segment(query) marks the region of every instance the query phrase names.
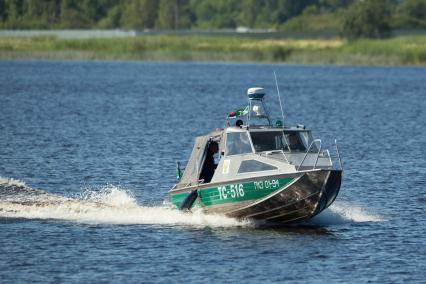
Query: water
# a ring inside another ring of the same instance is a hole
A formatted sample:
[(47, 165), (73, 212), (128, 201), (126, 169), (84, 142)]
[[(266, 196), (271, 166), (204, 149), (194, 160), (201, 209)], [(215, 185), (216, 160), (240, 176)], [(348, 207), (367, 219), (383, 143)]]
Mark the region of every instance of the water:
[[(347, 282), (423, 282), (426, 276), (426, 226), (425, 109), (426, 69), (406, 67), (345, 67), (176, 63), (0, 61), (0, 283), (33, 282), (202, 282), (207, 281), (230, 282)], [(274, 90), (273, 70), (277, 73), (283, 97), (287, 123), (305, 123), (329, 147), (336, 137), (340, 143), (345, 169), (342, 188), (335, 204), (307, 224), (295, 227), (274, 227), (218, 216), (177, 212), (167, 204), (167, 192), (174, 182), (176, 161), (186, 161), (195, 137), (222, 125), (225, 114), (244, 104), (246, 88), (260, 85), (267, 88), (270, 112), (280, 115)]]

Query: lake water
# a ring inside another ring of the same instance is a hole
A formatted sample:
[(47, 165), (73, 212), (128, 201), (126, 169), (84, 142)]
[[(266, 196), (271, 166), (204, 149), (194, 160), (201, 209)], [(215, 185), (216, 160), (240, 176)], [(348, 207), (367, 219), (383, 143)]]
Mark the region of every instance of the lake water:
[[(337, 282), (424, 283), (426, 276), (426, 125), (426, 68), (402, 67), (354, 67), (181, 63), (0, 61), (0, 62), (0, 282), (194, 282), (282, 282), (333, 283)], [(181, 213), (168, 207), (167, 192), (174, 182), (176, 161), (186, 161), (190, 152), (194, 137), (223, 126), (225, 114), (244, 104), (246, 88), (256, 86), (266, 87), (270, 112), (280, 115), (272, 74), (276, 71), (283, 98), (287, 124), (305, 123), (329, 147), (337, 137), (341, 148), (345, 169), (341, 191), (335, 203), (308, 224), (295, 227), (269, 227), (223, 217)]]

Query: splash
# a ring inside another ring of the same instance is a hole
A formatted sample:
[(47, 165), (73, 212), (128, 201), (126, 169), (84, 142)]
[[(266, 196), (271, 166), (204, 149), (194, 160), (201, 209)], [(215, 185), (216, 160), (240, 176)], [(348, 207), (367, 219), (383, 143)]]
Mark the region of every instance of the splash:
[(368, 212), (360, 207), (354, 205), (348, 202), (336, 201), (336, 202), (317, 216), (313, 218), (310, 222), (311, 224), (320, 225), (333, 225), (351, 223), (373, 222), (386, 221), (382, 216)]
[(50, 219), (54, 219), (84, 223), (97, 224), (145, 224), (168, 225), (179, 225), (197, 227), (249, 227), (253, 224), (249, 221), (243, 221), (219, 215), (208, 215), (198, 211), (191, 213), (183, 212), (166, 205), (154, 207), (140, 206), (130, 192), (115, 186), (106, 186), (98, 190), (87, 190), (75, 198), (70, 198), (49, 194), (43, 191), (30, 188), (20, 181), (1, 178), (0, 183), (0, 218)]
[(25, 182), (11, 178), (8, 178), (0, 177), (0, 186), (13, 186), (22, 187), (26, 187), (26, 186)]
[[(113, 185), (108, 185), (95, 190), (89, 188), (74, 198), (51, 194), (41, 190), (30, 188), (22, 181), (0, 177), (0, 218), (50, 219), (54, 219), (84, 223), (99, 224), (140, 224), (203, 227), (247, 227), (254, 228), (265, 224), (247, 220), (239, 220), (221, 215), (205, 214), (200, 210), (189, 213), (180, 211), (165, 203), (161, 206), (142, 206), (138, 204), (132, 193)], [(383, 217), (370, 213), (359, 207), (346, 202), (337, 201), (329, 208), (308, 222), (310, 224), (324, 226), (351, 223), (384, 221)]]

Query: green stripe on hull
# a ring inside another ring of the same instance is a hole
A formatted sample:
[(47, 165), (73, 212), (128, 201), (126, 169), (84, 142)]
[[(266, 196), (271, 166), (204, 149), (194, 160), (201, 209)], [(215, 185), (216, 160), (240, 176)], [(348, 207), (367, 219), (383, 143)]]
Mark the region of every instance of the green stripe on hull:
[[(237, 202), (260, 199), (284, 187), (294, 179), (290, 177), (289, 178), (271, 179), (251, 182), (220, 185), (220, 186), (202, 189), (199, 192), (199, 199), (202, 206), (209, 206), (217, 204), (232, 202)], [(180, 194), (171, 195), (171, 202), (179, 207), (189, 193), (182, 193)]]

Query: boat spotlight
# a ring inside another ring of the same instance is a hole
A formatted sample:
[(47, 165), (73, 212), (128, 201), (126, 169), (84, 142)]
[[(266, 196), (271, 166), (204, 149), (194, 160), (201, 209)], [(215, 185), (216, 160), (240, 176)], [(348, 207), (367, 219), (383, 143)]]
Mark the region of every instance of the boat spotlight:
[(259, 106), (258, 105), (254, 105), (252, 109), (256, 114), (257, 116), (261, 115), (261, 110)]

